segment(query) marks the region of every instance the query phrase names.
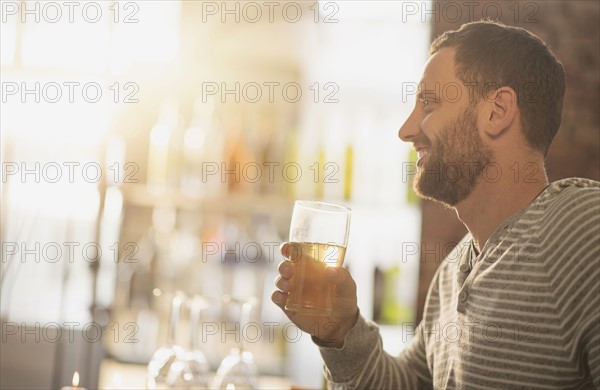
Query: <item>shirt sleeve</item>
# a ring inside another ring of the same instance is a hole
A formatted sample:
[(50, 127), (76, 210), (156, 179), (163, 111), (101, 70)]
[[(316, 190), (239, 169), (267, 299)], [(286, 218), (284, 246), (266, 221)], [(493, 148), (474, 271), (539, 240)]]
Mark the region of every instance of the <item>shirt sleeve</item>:
[(320, 346), (320, 352), (325, 362), (324, 373), (330, 389), (363, 389), (367, 388), (390, 389), (408, 389), (412, 390), (432, 387), (431, 375), (427, 364), (421, 326), (417, 327), (415, 337), (403, 352), (398, 356), (391, 356), (383, 350), (381, 338), (377, 326), (373, 323), (367, 321), (360, 315), (356, 324), (347, 335), (342, 348), (329, 348)]

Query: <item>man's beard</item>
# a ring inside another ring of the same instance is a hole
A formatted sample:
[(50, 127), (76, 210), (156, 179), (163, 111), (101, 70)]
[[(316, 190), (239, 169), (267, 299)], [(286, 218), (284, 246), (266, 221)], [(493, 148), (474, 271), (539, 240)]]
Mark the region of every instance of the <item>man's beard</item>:
[(476, 112), (474, 108), (468, 107), (455, 122), (445, 127), (440, 133), (439, 137), (428, 145), (429, 149), (424, 161), (418, 169), (413, 185), (416, 193), (423, 197), (443, 203), (449, 206), (454, 206), (469, 196), (484, 171), (493, 158), (493, 151), (484, 145), (478, 132), (476, 121)]

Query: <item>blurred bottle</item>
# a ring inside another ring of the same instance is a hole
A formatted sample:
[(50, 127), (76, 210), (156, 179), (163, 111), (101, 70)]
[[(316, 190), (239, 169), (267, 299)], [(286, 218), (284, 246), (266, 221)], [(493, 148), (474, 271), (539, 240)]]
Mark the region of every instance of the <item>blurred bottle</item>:
[(147, 182), (149, 186), (156, 187), (164, 187), (172, 182), (171, 176), (173, 173), (173, 160), (176, 156), (170, 156), (171, 152), (171, 143), (173, 134), (177, 132), (177, 127), (180, 125), (178, 101), (173, 98), (167, 98), (161, 104), (159, 112), (159, 119), (150, 132), (150, 138), (148, 156), (148, 173)]
[(252, 239), (250, 235), (251, 225), (238, 218), (225, 218), (221, 227), (223, 234), (224, 241), (221, 246), (221, 252), (223, 279), (223, 290), (225, 294), (232, 297), (241, 299), (245, 297), (255, 296), (259, 296), (259, 289), (257, 277), (262, 266), (262, 249), (257, 241)]
[(315, 181), (315, 199), (323, 199), (325, 191), (325, 179), (326, 181), (325, 173), (326, 155), (325, 146), (323, 142), (319, 142), (316, 159), (314, 167)]
[(395, 325), (400, 323), (400, 303), (398, 299), (397, 293), (400, 270), (398, 266), (391, 267), (393, 268), (388, 269), (383, 272), (383, 279), (384, 285), (383, 292), (383, 296), (381, 308), (381, 322), (385, 324)]
[(276, 179), (283, 181), (285, 190), (284, 193), (291, 199), (295, 199), (298, 193), (297, 188), (300, 177), (293, 176), (287, 171), (289, 164), (299, 164), (298, 136), (298, 132), (296, 126), (293, 126), (287, 133), (287, 138), (285, 142), (285, 147), (281, 172), (281, 176)]
[[(346, 195), (346, 174), (352, 172), (346, 170), (346, 165), (348, 161), (348, 157), (353, 151), (348, 152), (348, 146), (352, 144), (351, 130), (353, 126), (346, 120), (347, 112), (338, 108), (336, 109), (329, 109), (325, 111), (323, 121), (324, 124), (321, 144), (324, 151), (323, 155), (319, 154), (319, 168), (321, 172), (319, 179), (319, 184), (318, 191), (323, 190), (321, 197), (331, 200), (340, 201), (344, 199)], [(348, 188), (348, 198), (350, 195), (350, 188)]]
[(353, 173), (354, 151), (354, 147), (351, 141), (347, 146), (345, 151), (344, 172), (344, 181), (343, 196), (344, 200), (349, 201), (352, 197)]
[(282, 115), (278, 115), (274, 112), (270, 112), (269, 115), (263, 116), (263, 125), (265, 140), (264, 146), (262, 150), (263, 168), (263, 173), (261, 181), (261, 193), (268, 193), (281, 195), (287, 193), (287, 182), (283, 176), (283, 168), (286, 159), (288, 139), (290, 135), (289, 125), (283, 123)]
[(241, 185), (241, 190), (246, 193), (265, 193), (270, 180), (269, 166), (265, 164), (270, 164), (269, 151), (269, 144), (276, 142), (275, 135), (275, 113), (276, 112), (252, 107), (247, 113), (243, 134), (244, 144), (247, 150), (246, 161), (240, 161), (242, 170)]
[(221, 165), (223, 161), (223, 153), (225, 140), (224, 135), (214, 115), (215, 105), (212, 99), (205, 102), (200, 97), (195, 100), (193, 118), (183, 137), (183, 163), (181, 179), (181, 190), (191, 196), (218, 196), (223, 194), (224, 186), (221, 177)]
[(384, 276), (382, 271), (377, 265), (374, 269), (373, 300), (373, 320), (377, 323), (381, 323), (381, 309), (384, 293)]
[(400, 267), (396, 265), (389, 268), (383, 269), (379, 267), (375, 268), (374, 273), (373, 318), (375, 322), (388, 325), (398, 325), (404, 322), (411, 321), (413, 318), (414, 307), (401, 295), (402, 289), (407, 289), (411, 287), (409, 283), (406, 283), (405, 277), (401, 273)]
[(110, 134), (107, 139), (105, 150), (105, 169), (108, 174), (107, 179), (107, 186), (119, 186), (126, 182), (130, 183), (132, 182), (136, 182), (137, 178), (133, 175), (129, 175), (125, 170), (126, 143), (122, 135), (118, 134)]
[(255, 160), (248, 144), (248, 134), (244, 134), (249, 131), (251, 127), (246, 113), (237, 108), (229, 108), (227, 113), (224, 118), (224, 123), (227, 140), (226, 144), (224, 162), (221, 167), (221, 179), (229, 193), (236, 193), (243, 192), (245, 185), (244, 170), (248, 164)]

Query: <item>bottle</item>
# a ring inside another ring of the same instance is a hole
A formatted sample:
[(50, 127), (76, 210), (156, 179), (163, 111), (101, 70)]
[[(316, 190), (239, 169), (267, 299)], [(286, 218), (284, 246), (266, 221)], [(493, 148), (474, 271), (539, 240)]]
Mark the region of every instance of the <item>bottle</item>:
[(222, 179), (226, 188), (228, 193), (240, 193), (247, 189), (245, 185), (244, 170), (247, 164), (255, 161), (248, 147), (247, 138), (244, 132), (249, 130), (250, 120), (249, 122), (248, 113), (239, 108), (229, 109), (226, 115), (225, 130), (227, 137), (226, 147), (224, 161), (221, 167)]
[(315, 169), (315, 179), (316, 183), (315, 188), (315, 199), (323, 199), (325, 192), (325, 171), (324, 167), (326, 163), (325, 147), (321, 141), (318, 148), (317, 153), (316, 164), (314, 165)]
[(150, 138), (148, 156), (148, 165), (147, 182), (149, 186), (161, 188), (165, 187), (169, 184), (170, 164), (170, 147), (172, 137), (179, 123), (179, 112), (178, 102), (173, 98), (168, 98), (161, 103), (159, 114), (159, 118), (157, 122), (150, 131)]
[[(298, 164), (299, 159), (298, 146), (298, 134), (297, 129), (294, 125), (288, 132), (286, 142), (285, 150), (283, 158), (282, 167), (288, 167), (288, 164)], [(282, 168), (281, 175), (278, 179), (284, 181), (285, 193), (290, 199), (294, 199), (298, 196), (297, 189), (299, 179), (297, 174), (293, 176), (287, 171)]]
[(220, 171), (223, 158), (224, 138), (223, 134), (214, 115), (215, 105), (212, 99), (204, 101), (199, 96), (194, 103), (193, 117), (183, 136), (183, 159), (181, 180), (180, 184), (182, 192), (192, 196), (219, 196), (223, 191)]
[(400, 277), (400, 270), (398, 266), (395, 266), (383, 271), (383, 296), (381, 304), (381, 322), (385, 324), (395, 325), (399, 324), (401, 315), (400, 310), (400, 305), (397, 294), (399, 275)]
[(344, 172), (344, 178), (343, 197), (345, 201), (350, 201), (352, 197), (353, 173), (354, 149), (352, 143), (348, 143), (345, 151)]

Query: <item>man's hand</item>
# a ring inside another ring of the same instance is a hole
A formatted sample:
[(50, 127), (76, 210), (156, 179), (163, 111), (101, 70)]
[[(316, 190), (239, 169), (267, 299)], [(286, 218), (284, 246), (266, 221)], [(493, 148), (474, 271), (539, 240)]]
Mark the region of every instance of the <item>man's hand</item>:
[(329, 347), (341, 348), (344, 343), (345, 336), (356, 323), (358, 316), (358, 311), (356, 293), (356, 284), (346, 269), (341, 267), (325, 267), (326, 280), (336, 286), (333, 300), (334, 312), (328, 316), (307, 315), (284, 309), (289, 292), (294, 288), (296, 261), (293, 244), (285, 243), (279, 249), (286, 259), (279, 264), (279, 275), (276, 280), (276, 287), (280, 290), (273, 292), (272, 297), (273, 302), (280, 307), (291, 321), (303, 331), (308, 333), (317, 338), (321, 345)]

